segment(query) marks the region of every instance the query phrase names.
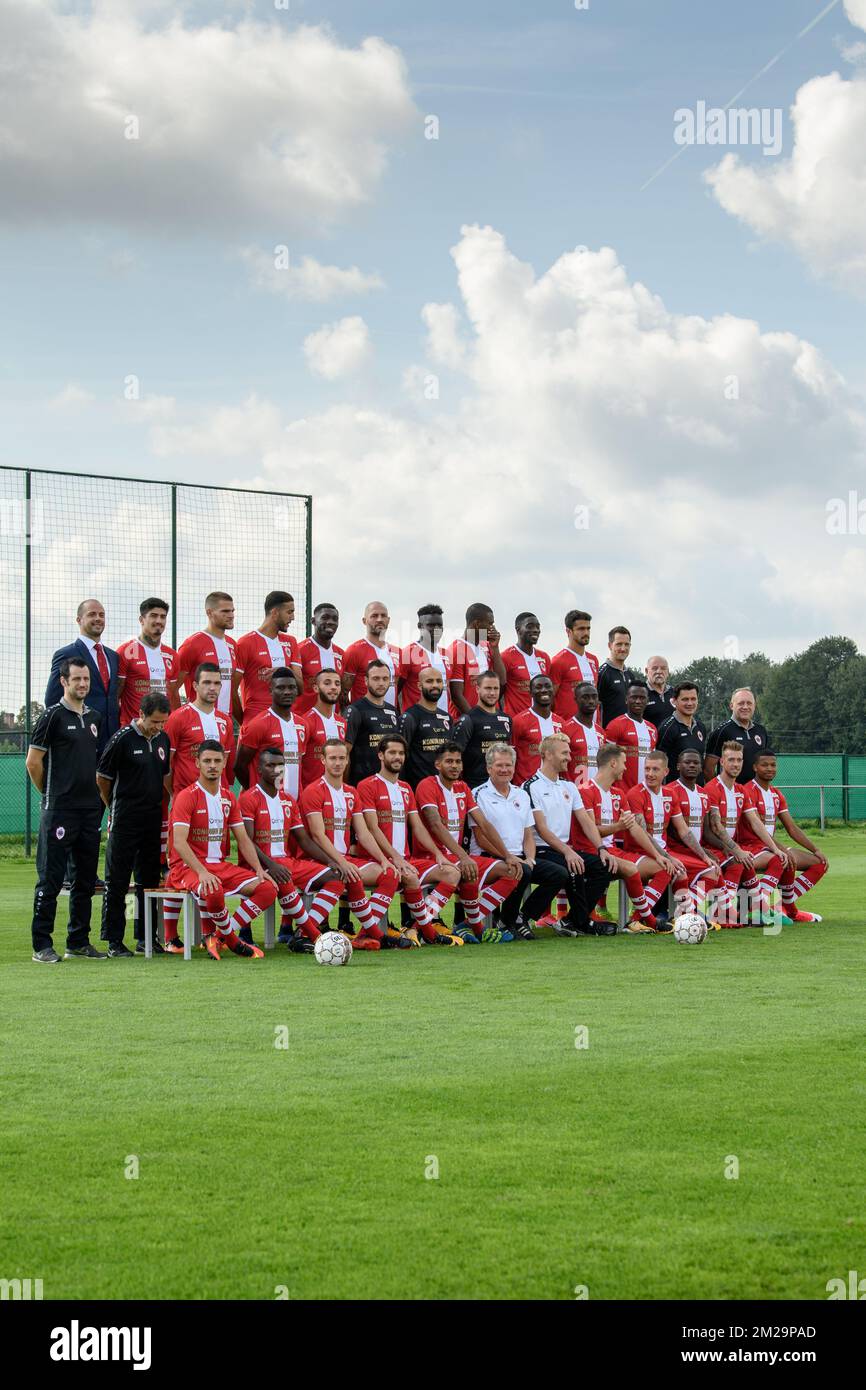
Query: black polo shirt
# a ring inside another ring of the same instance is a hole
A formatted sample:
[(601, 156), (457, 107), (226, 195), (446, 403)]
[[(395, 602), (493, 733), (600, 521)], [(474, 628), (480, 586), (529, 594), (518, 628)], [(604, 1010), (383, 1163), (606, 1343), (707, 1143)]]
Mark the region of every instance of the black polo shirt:
[(644, 714), (645, 719), (652, 723), (658, 731), (664, 721), (673, 714), (673, 688), (669, 685), (661, 694), (652, 688), (648, 686), (649, 696)]
[(365, 778), (380, 772), (380, 764), (377, 750), (383, 735), (398, 733), (398, 715), (393, 705), (386, 703), (381, 707), (365, 696), (348, 706), (346, 713), (347, 725), (345, 739), (351, 746), (349, 780), (353, 786)]
[(629, 668), (619, 669), (606, 660), (600, 665), (597, 687), (600, 705), (602, 725), (606, 727), (612, 720), (626, 713), (626, 694), (629, 684), (638, 677)]
[(707, 735), (705, 727), (697, 718), (693, 719), (691, 729), (674, 714), (663, 723), (659, 729), (657, 748), (667, 754), (669, 770), (665, 781), (674, 781), (678, 778), (677, 763), (679, 755), (688, 749), (693, 749), (699, 753), (701, 761), (701, 772), (698, 778), (698, 785), (704, 785), (703, 760), (707, 751)]
[(495, 744), (509, 745), (511, 741), (512, 723), (511, 717), (497, 710), (492, 714), (477, 705), (460, 718), (453, 730), (453, 741), (459, 745), (463, 754), (463, 780), (473, 789), (488, 780), (489, 774), (486, 763), (486, 751)]
[(754, 723), (745, 728), (732, 718), (723, 725), (712, 731), (708, 738), (706, 753), (720, 757), (722, 746), (726, 741), (736, 741), (743, 746), (743, 769), (736, 783), (744, 785), (752, 780), (754, 763), (759, 754), (772, 747), (767, 730), (762, 724)]
[(62, 700), (48, 708), (40, 715), (32, 731), (30, 746), (45, 753), (43, 791), (41, 801), (42, 809), (83, 810), (102, 806), (95, 780), (98, 756), (99, 732), (103, 716), (85, 705), (80, 715)]
[(432, 713), (418, 703), (403, 714), (399, 730), (410, 746), (403, 776), (414, 789), (423, 777), (436, 776), (435, 755), (442, 746), (452, 738), (450, 717), (438, 708)]
[(148, 739), (138, 728), (136, 720), (129, 725), (121, 728), (109, 740), (98, 766), (98, 774), (112, 782), (110, 811), (114, 822), (142, 815), (152, 815), (161, 810), (163, 794), (163, 780), (169, 770), (170, 739), (164, 730)]

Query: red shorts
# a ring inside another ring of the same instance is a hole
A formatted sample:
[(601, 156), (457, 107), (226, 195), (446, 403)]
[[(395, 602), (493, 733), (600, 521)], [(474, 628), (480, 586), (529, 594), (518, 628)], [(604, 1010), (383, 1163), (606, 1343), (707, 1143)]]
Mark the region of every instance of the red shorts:
[[(495, 878), (503, 876), (505, 867), (501, 860), (481, 855), (471, 855), (472, 860), (477, 865), (478, 877), (477, 882), (480, 890), (491, 876)], [(451, 863), (458, 867), (460, 866), (460, 860), (447, 849), (443, 849), (443, 855)], [(491, 875), (491, 870), (498, 871)]]
[(691, 855), (687, 850), (669, 851), (669, 855), (674, 861), (682, 864), (686, 871), (687, 879), (689, 884), (710, 872), (710, 867), (695, 856)]
[(416, 872), (422, 884), (432, 882), (431, 873), (439, 867), (436, 860), (431, 857), (413, 856), (405, 856), (409, 864)]
[(328, 881), (335, 881), (340, 882), (338, 875), (332, 866), (323, 864), (313, 860), (301, 858), (294, 859), (288, 858), (279, 858), (276, 862), (286, 867), (291, 873), (295, 887), (300, 891), (313, 891)]
[[(242, 892), (245, 887), (251, 886), (254, 881), (253, 871), (246, 865), (242, 867), (228, 861), (209, 863), (202, 861), (206, 870), (218, 879), (225, 895), (234, 895)], [(198, 894), (200, 882), (198, 873), (180, 861), (171, 866), (166, 881), (166, 888), (192, 892)]]
[(637, 865), (641, 859), (650, 857), (640, 850), (635, 851), (622, 849), (617, 847), (608, 851), (616, 857), (616, 858), (631, 864)]

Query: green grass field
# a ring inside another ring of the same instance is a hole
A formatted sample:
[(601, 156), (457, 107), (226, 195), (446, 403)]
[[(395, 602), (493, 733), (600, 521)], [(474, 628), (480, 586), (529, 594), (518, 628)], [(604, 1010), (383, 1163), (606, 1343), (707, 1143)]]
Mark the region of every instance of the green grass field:
[[(866, 1269), (864, 991), (863, 829), (820, 836), (832, 870), (807, 903), (826, 917), (821, 926), (715, 933), (699, 948), (680, 946), (668, 937), (558, 940), (472, 948), (355, 955), (348, 969), (328, 969), (279, 949), (262, 962), (171, 958), (38, 967), (30, 962), (31, 864), (10, 856), (0, 861), (0, 894), (4, 1121), (0, 1275), (43, 1278), (45, 1298), (274, 1298), (282, 1286), (291, 1298), (572, 1298), (585, 1285), (591, 1299), (825, 1299), (827, 1279)], [(288, 1029), (288, 1049), (274, 1047), (280, 1027)], [(588, 1047), (575, 1047), (578, 1028), (588, 1028)]]

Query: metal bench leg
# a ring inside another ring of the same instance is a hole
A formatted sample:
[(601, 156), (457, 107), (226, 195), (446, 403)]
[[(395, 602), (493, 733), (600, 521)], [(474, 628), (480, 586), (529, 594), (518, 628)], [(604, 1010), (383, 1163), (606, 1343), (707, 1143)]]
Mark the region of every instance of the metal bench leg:
[(190, 899), (190, 893), (184, 893), (182, 914), (183, 926), (184, 954), (185, 961), (191, 960), (192, 950), (192, 940), (190, 930), (191, 925), (189, 920), (188, 907)]
[(154, 900), (148, 898), (145, 893), (143, 900), (144, 921), (145, 959), (151, 959), (153, 954), (153, 928), (152, 909), (154, 904)]
[(275, 905), (271, 904), (264, 912), (264, 949), (273, 949), (275, 945)]
[(618, 879), (618, 931), (623, 932), (628, 920), (628, 896), (625, 883), (622, 879)]

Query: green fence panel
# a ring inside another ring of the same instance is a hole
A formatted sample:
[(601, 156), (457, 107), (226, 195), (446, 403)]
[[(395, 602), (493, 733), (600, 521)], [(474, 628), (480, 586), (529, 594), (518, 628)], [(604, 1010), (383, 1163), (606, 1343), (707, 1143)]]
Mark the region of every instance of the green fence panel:
[(792, 816), (796, 819), (818, 819), (820, 815), (820, 783), (825, 786), (825, 816), (829, 819), (840, 819), (843, 814), (843, 798), (841, 787), (843, 780), (843, 760), (841, 755), (801, 755), (779, 755), (778, 762), (777, 784), (784, 791)]

